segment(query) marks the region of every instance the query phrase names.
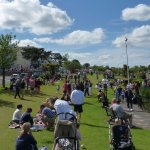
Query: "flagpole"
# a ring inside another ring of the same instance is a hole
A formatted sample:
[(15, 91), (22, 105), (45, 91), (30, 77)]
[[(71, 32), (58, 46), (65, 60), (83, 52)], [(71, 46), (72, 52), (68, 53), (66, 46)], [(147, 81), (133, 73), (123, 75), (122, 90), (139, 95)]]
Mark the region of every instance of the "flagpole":
[(129, 71), (128, 62), (128, 58), (127, 45), (127, 39), (128, 41), (127, 37), (125, 40), (126, 48), (126, 52), (127, 64), (127, 74), (128, 86), (129, 84)]

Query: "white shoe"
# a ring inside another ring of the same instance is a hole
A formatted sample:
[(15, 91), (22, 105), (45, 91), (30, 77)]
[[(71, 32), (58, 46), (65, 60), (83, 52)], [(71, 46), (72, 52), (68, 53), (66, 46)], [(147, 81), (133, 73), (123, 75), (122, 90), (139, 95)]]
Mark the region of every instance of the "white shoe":
[(133, 111), (133, 109), (130, 109), (130, 111)]

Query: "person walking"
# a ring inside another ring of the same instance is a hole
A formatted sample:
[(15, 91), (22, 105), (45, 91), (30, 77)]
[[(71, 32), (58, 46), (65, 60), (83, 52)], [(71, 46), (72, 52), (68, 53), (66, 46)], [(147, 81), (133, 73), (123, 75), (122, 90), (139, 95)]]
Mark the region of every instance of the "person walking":
[(82, 111), (83, 113), (83, 107), (82, 107), (84, 103), (84, 94), (81, 90), (80, 85), (77, 85), (75, 90), (73, 90), (70, 97), (71, 99), (71, 101), (74, 105), (74, 110), (76, 113), (77, 117), (77, 121), (80, 122), (81, 116)]
[(20, 79), (17, 79), (15, 83), (15, 93), (14, 97), (16, 100), (17, 95), (20, 99), (21, 98), (20, 95)]
[(20, 85), (21, 98), (24, 99), (25, 87), (26, 84), (24, 79), (22, 79)]
[(88, 95), (89, 97), (89, 83), (87, 79), (84, 84), (84, 96)]
[(89, 95), (92, 96), (92, 87), (93, 85), (91, 81), (89, 79)]
[(129, 88), (131, 87), (127, 87), (127, 90), (125, 92), (125, 96), (127, 104), (127, 109), (128, 107), (129, 111), (133, 111), (133, 102), (132, 104), (133, 93), (131, 89)]

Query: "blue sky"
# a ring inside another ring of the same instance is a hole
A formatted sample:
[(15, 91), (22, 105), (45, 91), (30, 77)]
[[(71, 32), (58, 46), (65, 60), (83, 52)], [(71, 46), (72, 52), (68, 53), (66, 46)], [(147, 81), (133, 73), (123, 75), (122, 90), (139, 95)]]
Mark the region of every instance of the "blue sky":
[(118, 67), (122, 67), (122, 65), (127, 63), (126, 54), (125, 37), (128, 37), (127, 48), (129, 59), (129, 66), (142, 65), (150, 65), (150, 0), (77, 0), (0, 0), (0, 33), (5, 34), (11, 32), (16, 35), (20, 46), (27, 46), (27, 45), (46, 48), (44, 49), (49, 50), (54, 52), (58, 52), (63, 55), (67, 53), (69, 54), (69, 60), (78, 59), (82, 64), (86, 63), (90, 63), (90, 65), (106, 65)]

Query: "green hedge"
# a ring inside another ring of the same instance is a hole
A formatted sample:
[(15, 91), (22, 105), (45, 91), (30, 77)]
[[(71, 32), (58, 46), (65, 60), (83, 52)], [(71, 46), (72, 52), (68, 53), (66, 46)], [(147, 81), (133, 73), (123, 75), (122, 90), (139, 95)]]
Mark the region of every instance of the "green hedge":
[(150, 112), (150, 88), (146, 87), (141, 88), (140, 90), (142, 97), (144, 108), (146, 111)]

